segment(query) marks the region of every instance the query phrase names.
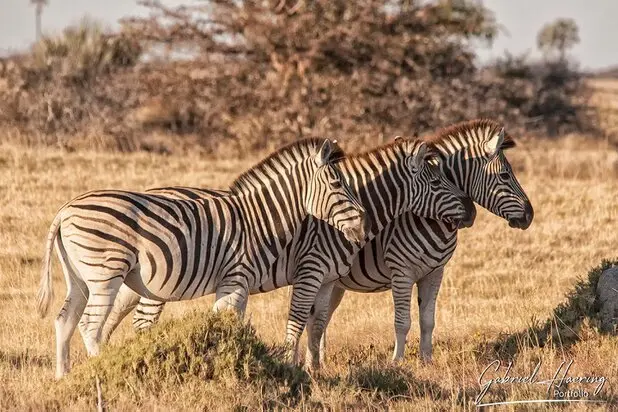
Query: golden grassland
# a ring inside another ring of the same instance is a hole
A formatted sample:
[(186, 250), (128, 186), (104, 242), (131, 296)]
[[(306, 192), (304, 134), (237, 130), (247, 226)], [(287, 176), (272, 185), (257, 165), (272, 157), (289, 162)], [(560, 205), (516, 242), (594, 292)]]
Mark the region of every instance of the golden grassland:
[[(589, 144), (583, 137), (573, 136), (552, 142), (524, 141), (508, 155), (535, 208), (535, 220), (528, 231), (510, 229), (505, 221), (480, 209), (475, 227), (461, 232), (458, 249), (447, 267), (438, 302), (434, 363), (426, 366), (418, 360), (418, 310), (412, 305), (413, 326), (405, 361), (396, 368), (389, 364), (394, 339), (391, 293), (346, 295), (330, 327), (326, 370), (311, 379), (311, 393), (304, 396), (293, 406), (298, 409), (476, 410), (474, 399), (480, 391), (479, 374), (499, 355), (482, 349), (505, 335), (521, 332), (538, 320), (546, 320), (579, 278), (605, 258), (618, 258), (618, 153), (603, 144)], [(38, 410), (55, 407), (71, 410), (93, 408), (94, 394), (71, 402), (59, 398), (53, 403), (54, 343), (53, 318), (63, 302), (65, 287), (58, 263), (53, 263), (55, 298), (51, 316), (39, 320), (34, 309), (45, 237), (54, 213), (66, 201), (87, 190), (109, 188), (139, 190), (166, 185), (187, 185), (201, 187), (225, 187), (236, 175), (256, 160), (226, 160), (191, 156), (177, 157), (148, 154), (70, 153), (49, 149), (26, 149), (0, 145), (0, 245), (0, 410)], [(542, 364), (540, 375), (548, 379), (564, 360), (575, 360), (569, 375), (604, 375), (608, 380), (598, 397), (618, 407), (618, 339), (588, 330), (581, 340), (570, 347), (523, 348), (517, 355), (512, 375), (529, 374), (539, 360)], [(113, 410), (228, 410), (244, 406), (253, 411), (264, 405), (259, 390), (247, 389), (240, 383), (211, 381), (202, 385), (189, 384), (141, 397), (138, 404), (131, 393), (104, 393)], [(289, 291), (285, 289), (250, 298), (247, 317), (265, 342), (276, 343), (283, 339)], [(483, 401), (547, 398), (547, 385), (494, 385)], [(210, 308), (213, 298), (207, 297), (193, 301), (169, 304), (162, 319), (178, 318), (193, 308)], [(78, 332), (72, 342), (73, 365), (87, 361)], [(133, 335), (129, 322), (124, 322), (111, 342), (118, 345)], [(576, 410), (606, 410), (607, 404), (569, 404)], [(594, 385), (582, 386), (592, 393)], [(536, 405), (551, 409), (559, 406)]]
[(587, 83), (592, 92), (592, 98), (589, 102), (596, 112), (599, 124), (598, 125), (603, 131), (615, 141), (618, 133), (618, 80), (610, 78), (593, 78), (588, 80)]

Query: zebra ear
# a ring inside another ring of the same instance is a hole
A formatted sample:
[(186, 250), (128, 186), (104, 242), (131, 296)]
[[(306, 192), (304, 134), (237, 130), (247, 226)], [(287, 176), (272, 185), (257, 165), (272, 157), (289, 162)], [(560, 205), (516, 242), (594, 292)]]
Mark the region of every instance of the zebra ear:
[(495, 155), (501, 148), (503, 144), (505, 136), (505, 131), (503, 126), (500, 131), (494, 136), (485, 144), (485, 148), (488, 155), (491, 156)]
[(325, 139), (323, 144), (316, 156), (315, 160), (318, 167), (328, 164), (331, 160), (331, 157), (334, 151), (333, 143), (329, 139)]
[(423, 143), (418, 144), (416, 148), (412, 154), (413, 158), (413, 164), (418, 170), (422, 164), (425, 160), (425, 158), (428, 152), (428, 148), (426, 142), (421, 142)]

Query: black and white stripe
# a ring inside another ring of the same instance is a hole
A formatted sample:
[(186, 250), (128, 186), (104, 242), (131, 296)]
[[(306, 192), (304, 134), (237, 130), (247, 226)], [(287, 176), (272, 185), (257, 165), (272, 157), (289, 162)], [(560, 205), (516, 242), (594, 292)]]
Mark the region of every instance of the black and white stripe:
[[(444, 219), (458, 220), (466, 218), (468, 213), (460, 200), (461, 192), (440, 176), (438, 168), (429, 164), (427, 159), (434, 155), (425, 153), (426, 145), (421, 142), (402, 140), (364, 154), (344, 158), (338, 164), (344, 177), (355, 190), (365, 209), (372, 227), (367, 240), (383, 229), (392, 219), (406, 211), (410, 210), (421, 215)], [(309, 218), (293, 240), (271, 268), (266, 282), (251, 293), (259, 293), (294, 284), (294, 292), (289, 313), (288, 333), (286, 339), (295, 354), (298, 341), (317, 293), (324, 281), (331, 281), (348, 272), (353, 257), (359, 249), (344, 241), (340, 233), (317, 220)], [(105, 327), (111, 331), (122, 318), (137, 302), (137, 296), (128, 290), (122, 290), (121, 301), (108, 321), (114, 323)], [(157, 320), (158, 315), (156, 306), (152, 311), (140, 305), (134, 317), (134, 327), (139, 328)]]
[(249, 290), (264, 282), (263, 275), (294, 235), (307, 215), (312, 215), (344, 233), (343, 238), (356, 241), (364, 237), (364, 211), (333, 161), (343, 155), (328, 139), (306, 139), (281, 149), (238, 178), (227, 195), (186, 199), (173, 198), (158, 194), (106, 190), (86, 193), (74, 199), (61, 208), (53, 221), (48, 239), (38, 303), (39, 314), (46, 314), (52, 296), (51, 285), (50, 256), (54, 240), (63, 268), (67, 285), (67, 298), (56, 320), (57, 354), (57, 377), (63, 376), (69, 368), (69, 342), (77, 322), (90, 356), (99, 354), (103, 326), (121, 286), (125, 284), (142, 296), (159, 302), (185, 300), (216, 292), (215, 309), (234, 308), (243, 314)]
[[(416, 282), (418, 289), (419, 321), (421, 333), (420, 346), (421, 357), (425, 360), (430, 360), (432, 355), (432, 335), (435, 323), (435, 305), (445, 266), (453, 254), (457, 244), (457, 228), (447, 223), (421, 217), (411, 213), (405, 213), (386, 226), (373, 241), (365, 246), (356, 257), (349, 275), (338, 280), (331, 294), (317, 300), (316, 307), (308, 326), (309, 342), (307, 361), (318, 365), (323, 356), (324, 340), (322, 334), (333, 313), (341, 301), (345, 290), (368, 293), (392, 289), (395, 311), (395, 328), (396, 342), (393, 359), (398, 360), (403, 357), (407, 335), (410, 327), (410, 304), (412, 287)], [(518, 182), (510, 165), (504, 154), (504, 150), (513, 147), (515, 143), (498, 123), (488, 120), (475, 120), (449, 127), (427, 140), (439, 154), (439, 164), (443, 174), (457, 187), (490, 212), (507, 220), (511, 227), (527, 229), (533, 220), (533, 209), (527, 196)]]

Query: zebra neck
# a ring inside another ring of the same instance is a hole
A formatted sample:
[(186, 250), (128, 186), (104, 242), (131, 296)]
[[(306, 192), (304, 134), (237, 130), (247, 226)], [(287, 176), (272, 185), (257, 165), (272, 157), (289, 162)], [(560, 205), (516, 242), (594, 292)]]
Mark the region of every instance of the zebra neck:
[(359, 199), (365, 208), (372, 225), (371, 232), (376, 233), (384, 228), (389, 222), (409, 209), (410, 203), (411, 182), (405, 177), (410, 175), (405, 168), (405, 156), (390, 149), (374, 153), (370, 156), (346, 159), (340, 165), (345, 178), (358, 195)]
[(281, 179), (275, 184), (265, 184), (250, 191), (237, 196), (240, 209), (242, 229), (244, 233), (244, 246), (245, 256), (249, 265), (262, 273), (276, 260), (281, 252), (292, 239), (296, 231), (301, 225), (306, 215), (305, 209), (303, 205), (303, 188), (297, 183), (291, 182), (300, 182), (301, 178), (293, 174), (289, 174)]
[(439, 166), (441, 171), (448, 180), (465, 193), (470, 196), (472, 194), (473, 174), (471, 171), (473, 168), (473, 163), (475, 160), (472, 153), (464, 148), (450, 152), (440, 152)]

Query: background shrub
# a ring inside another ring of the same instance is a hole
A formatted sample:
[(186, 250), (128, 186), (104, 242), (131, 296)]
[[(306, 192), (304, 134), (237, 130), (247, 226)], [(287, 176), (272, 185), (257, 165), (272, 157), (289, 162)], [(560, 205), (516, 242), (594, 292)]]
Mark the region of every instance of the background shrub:
[[(310, 134), (349, 138), (353, 145), (376, 144), (397, 134), (422, 134), (458, 121), (479, 117), (492, 117), (504, 122), (512, 133), (527, 131), (550, 136), (579, 132), (600, 135), (595, 111), (590, 109), (590, 93), (583, 75), (566, 57), (566, 50), (576, 39), (576, 26), (564, 31), (553, 30), (551, 39), (538, 44), (545, 50), (560, 49), (541, 62), (531, 62), (524, 56), (506, 56), (485, 67), (477, 67), (473, 43), (493, 41), (499, 29), (492, 12), (476, 1), (458, 0), (436, 2), (371, 0), (367, 1), (320, 0), (294, 1), (264, 1), (204, 0), (196, 5), (168, 8), (154, 1), (141, 2), (151, 10), (151, 17), (127, 19), (118, 33), (107, 33), (100, 24), (88, 19), (56, 36), (43, 38), (28, 55), (11, 57), (11, 69), (2, 71), (0, 81), (8, 86), (0, 90), (0, 123), (31, 143), (58, 144), (69, 148), (94, 147), (127, 151), (137, 150), (180, 151), (198, 148), (213, 151), (227, 145), (245, 152), (272, 147)], [(569, 34), (568, 42), (559, 42), (561, 33)]]

